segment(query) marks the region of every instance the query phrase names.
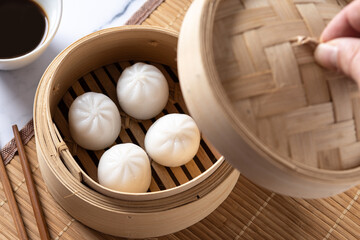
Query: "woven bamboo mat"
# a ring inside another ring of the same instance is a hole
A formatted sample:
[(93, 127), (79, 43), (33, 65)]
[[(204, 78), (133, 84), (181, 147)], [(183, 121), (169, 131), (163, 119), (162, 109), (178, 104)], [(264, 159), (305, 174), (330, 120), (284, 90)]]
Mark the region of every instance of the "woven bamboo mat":
[[(182, 231), (163, 237), (158, 239), (298, 239), (360, 239), (360, 204), (359, 200), (360, 186), (352, 189), (344, 193), (328, 199), (310, 200), (296, 199), (282, 196), (262, 189), (241, 176), (233, 191), (224, 203), (204, 220)], [(102, 234), (86, 227), (67, 214), (52, 198), (48, 192), (41, 176), (37, 161), (34, 137), (25, 146), (27, 155), (31, 163), (35, 180), (40, 196), (52, 239), (98, 239), (109, 240), (118, 238)], [(17, 154), (6, 167), (10, 177), (30, 239), (39, 239), (37, 229), (20, 164)], [(153, 25), (179, 30), (184, 15), (192, 0), (166, 0), (145, 20), (144, 25)], [(0, 239), (17, 239), (17, 235), (4, 193), (0, 186)]]

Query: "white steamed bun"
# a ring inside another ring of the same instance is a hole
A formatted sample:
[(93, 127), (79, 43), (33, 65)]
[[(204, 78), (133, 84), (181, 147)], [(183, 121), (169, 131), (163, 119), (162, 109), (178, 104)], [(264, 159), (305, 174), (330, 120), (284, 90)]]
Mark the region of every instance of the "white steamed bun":
[(98, 165), (98, 179), (100, 184), (108, 188), (118, 191), (136, 193), (146, 192), (150, 186), (151, 180), (151, 170), (149, 158), (143, 149), (136, 145), (131, 143), (127, 143), (123, 144), (119, 144), (112, 147), (103, 154)]
[(192, 118), (185, 114), (168, 114), (157, 120), (149, 129), (145, 137), (145, 148), (150, 157), (159, 164), (169, 167), (176, 167), (185, 164), (195, 156), (198, 150), (200, 142), (200, 132), (196, 124)]
[(69, 112), (69, 126), (71, 135), (77, 144), (86, 149), (93, 150), (98, 150), (103, 149), (113, 144), (120, 132), (121, 126), (121, 119), (119, 111), (116, 105), (110, 98), (105, 95), (100, 93), (88, 92), (76, 98), (70, 107)]
[(127, 68), (122, 72), (117, 84), (117, 95), (121, 108), (129, 115), (137, 119), (144, 120), (152, 118), (159, 114), (165, 106), (167, 102), (169, 94), (169, 90), (167, 80), (159, 69), (152, 65), (141, 63), (137, 63)]

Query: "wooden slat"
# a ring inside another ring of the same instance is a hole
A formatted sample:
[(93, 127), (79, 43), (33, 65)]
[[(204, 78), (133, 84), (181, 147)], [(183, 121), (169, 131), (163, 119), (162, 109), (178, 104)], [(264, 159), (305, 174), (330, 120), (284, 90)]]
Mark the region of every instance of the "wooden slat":
[(285, 0), (281, 1), (273, 0), (268, 0), (275, 10), (276, 14), (280, 17), (279, 18), (283, 20), (298, 19), (301, 17), (293, 4), (292, 0)]
[[(258, 30), (259, 35), (262, 42), (262, 46), (266, 47), (271, 46), (276, 44), (280, 44), (288, 41), (292, 39), (297, 36), (309, 36), (310, 34), (305, 24), (302, 20), (288, 20), (290, 21), (276, 23), (267, 25), (263, 27)], [(276, 33), (282, 33), (280, 34), (274, 34)]]
[(331, 125), (314, 130), (311, 134), (314, 141), (318, 150), (326, 150), (354, 143), (356, 142), (356, 139), (354, 127), (354, 122), (351, 120)]
[(244, 3), (238, 0), (228, 0), (224, 2), (220, 5), (219, 6), (217, 10), (217, 15), (215, 21), (225, 17), (231, 16), (232, 15), (240, 10), (244, 9)]
[(255, 1), (249, 0), (241, 0), (241, 1), (246, 8), (247, 9), (255, 8), (256, 9), (263, 7), (269, 7), (270, 5), (268, 1), (266, 0)]
[(266, 55), (271, 67), (273, 76), (279, 88), (296, 85), (301, 85), (301, 81), (300, 74), (297, 63), (296, 59), (291, 46), (289, 42), (284, 43), (280, 44), (270, 47), (266, 48), (265, 51)]
[(220, 64), (222, 63), (221, 59), (226, 60), (230, 57), (228, 56), (233, 56), (233, 54), (230, 39), (228, 39), (225, 43), (223, 38), (221, 38), (221, 36), (225, 36), (229, 33), (226, 30), (226, 24), (222, 21), (218, 21), (214, 23), (214, 36), (219, 36), (214, 38), (215, 43), (218, 47), (214, 49), (214, 53), (220, 58), (216, 59), (217, 63)]
[(251, 56), (246, 45), (244, 37), (242, 34), (234, 35), (231, 39), (232, 48), (235, 55), (235, 59), (238, 63), (238, 68), (240, 74), (241, 72), (241, 75), (247, 75), (251, 74), (255, 72), (255, 67), (251, 59)]
[(266, 144), (273, 149), (280, 153), (281, 155), (286, 157), (289, 156), (289, 153), (288, 138), (285, 126), (284, 117), (275, 115), (267, 118), (263, 118), (258, 120), (258, 130), (259, 138)]
[(317, 4), (317, 8), (319, 12), (319, 13), (323, 19), (328, 20), (332, 19), (337, 13), (338, 13), (339, 9), (338, 5), (334, 4), (328, 4), (324, 2), (322, 3)]
[[(251, 31), (247, 31), (243, 34), (246, 44), (246, 45), (251, 56), (252, 61), (257, 71), (262, 71), (262, 72), (270, 69), (270, 67), (263, 48), (258, 46), (261, 46), (261, 40), (256, 30), (249, 30)], [(254, 2), (256, 1), (252, 1), (250, 2)]]
[(360, 142), (356, 142), (356, 143), (340, 147), (340, 152), (341, 162), (343, 169), (350, 169), (356, 167), (360, 165)]
[(318, 160), (318, 164), (319, 168), (324, 169), (332, 170), (336, 170), (343, 169), (342, 163), (339, 151), (339, 149), (329, 149), (331, 150), (319, 151), (318, 153), (318, 157), (317, 155)]
[(244, 76), (233, 79), (230, 79), (224, 82), (224, 87), (232, 101), (235, 101), (246, 98), (259, 95), (273, 91), (276, 89), (276, 83), (273, 78), (273, 76), (270, 71), (262, 73)]
[(353, 118), (352, 105), (351, 100), (349, 96), (350, 91), (349, 93), (348, 85), (343, 83), (347, 83), (345, 82), (350, 80), (346, 78), (337, 78), (333, 79), (330, 79), (329, 82), (330, 89), (333, 102), (334, 106), (335, 114), (336, 121), (339, 122), (349, 120)]
[(312, 133), (306, 132), (302, 133), (296, 134), (290, 136), (289, 140), (291, 156), (293, 159), (307, 165), (307, 166), (316, 167), (317, 169), (318, 165), (317, 156), (314, 141), (311, 134)]
[(245, 99), (237, 101), (234, 104), (235, 109), (238, 115), (241, 116), (241, 117), (243, 121), (246, 125), (253, 133), (257, 134), (257, 121), (255, 116), (251, 105), (251, 101), (248, 99)]
[(285, 127), (286, 125), (286, 130), (289, 134), (303, 132), (316, 129), (323, 126), (335, 123), (333, 109), (331, 103), (325, 103), (323, 104), (316, 105), (309, 107), (301, 108), (297, 110), (287, 113), (284, 117), (286, 122)]
[(325, 77), (323, 74), (323, 70), (318, 65), (312, 64), (305, 64), (300, 67), (301, 75), (302, 79), (304, 83), (304, 87), (306, 91), (306, 93), (307, 99), (310, 105), (325, 103), (329, 102), (330, 101), (330, 97), (329, 90)]
[(296, 4), (296, 6), (299, 12), (303, 18), (310, 32), (312, 37), (320, 38), (320, 36), (322, 32), (325, 27), (325, 24), (318, 10), (318, 9), (314, 3), (310, 3), (308, 4)]
[(356, 132), (357, 140), (359, 140), (360, 142), (360, 97), (357, 97), (352, 99), (352, 108), (354, 115), (355, 128)]
[(259, 8), (249, 9), (243, 11), (239, 11), (235, 14), (231, 15), (226, 19), (223, 20), (225, 21), (229, 21), (224, 24), (228, 25), (232, 23), (230, 22), (242, 22), (243, 24), (232, 25), (234, 26), (230, 30), (230, 35), (240, 34), (248, 30), (261, 27), (265, 25), (266, 23), (273, 22), (277, 21), (279, 19), (276, 15), (274, 11), (271, 7), (263, 7)]
[(291, 87), (283, 88), (270, 94), (262, 96), (254, 97), (252, 100), (253, 107), (255, 115), (259, 117), (264, 117), (281, 113), (297, 109), (306, 106), (306, 99), (303, 90), (301, 86)]

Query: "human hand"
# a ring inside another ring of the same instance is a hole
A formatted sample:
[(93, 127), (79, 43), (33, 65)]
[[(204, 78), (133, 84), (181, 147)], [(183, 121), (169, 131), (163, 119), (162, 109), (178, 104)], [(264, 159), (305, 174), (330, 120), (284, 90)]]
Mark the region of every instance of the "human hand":
[(352, 78), (360, 85), (360, 0), (355, 0), (343, 9), (328, 25), (324, 30), (321, 36), (321, 42), (315, 51), (315, 60), (321, 65), (329, 69), (340, 71)]

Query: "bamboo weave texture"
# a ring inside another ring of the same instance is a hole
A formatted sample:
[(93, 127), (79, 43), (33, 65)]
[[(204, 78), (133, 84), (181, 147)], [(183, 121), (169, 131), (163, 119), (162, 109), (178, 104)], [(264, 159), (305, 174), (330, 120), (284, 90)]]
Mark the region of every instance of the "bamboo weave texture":
[(360, 165), (360, 97), (357, 86), (353, 81), (342, 75), (326, 71), (316, 64), (313, 56), (314, 46), (303, 41), (303, 37), (319, 39), (322, 31), (326, 25), (346, 3), (342, 1), (328, 0), (287, 0), (283, 1), (269, 0), (257, 0), (247, 1), (229, 0), (221, 2), (216, 13), (214, 32), (214, 52), (217, 70), (227, 96), (236, 112), (239, 120), (246, 126), (245, 128), (261, 142), (260, 148), (270, 147), (272, 151), (291, 162), (303, 164), (311, 167), (332, 170), (350, 169)]

